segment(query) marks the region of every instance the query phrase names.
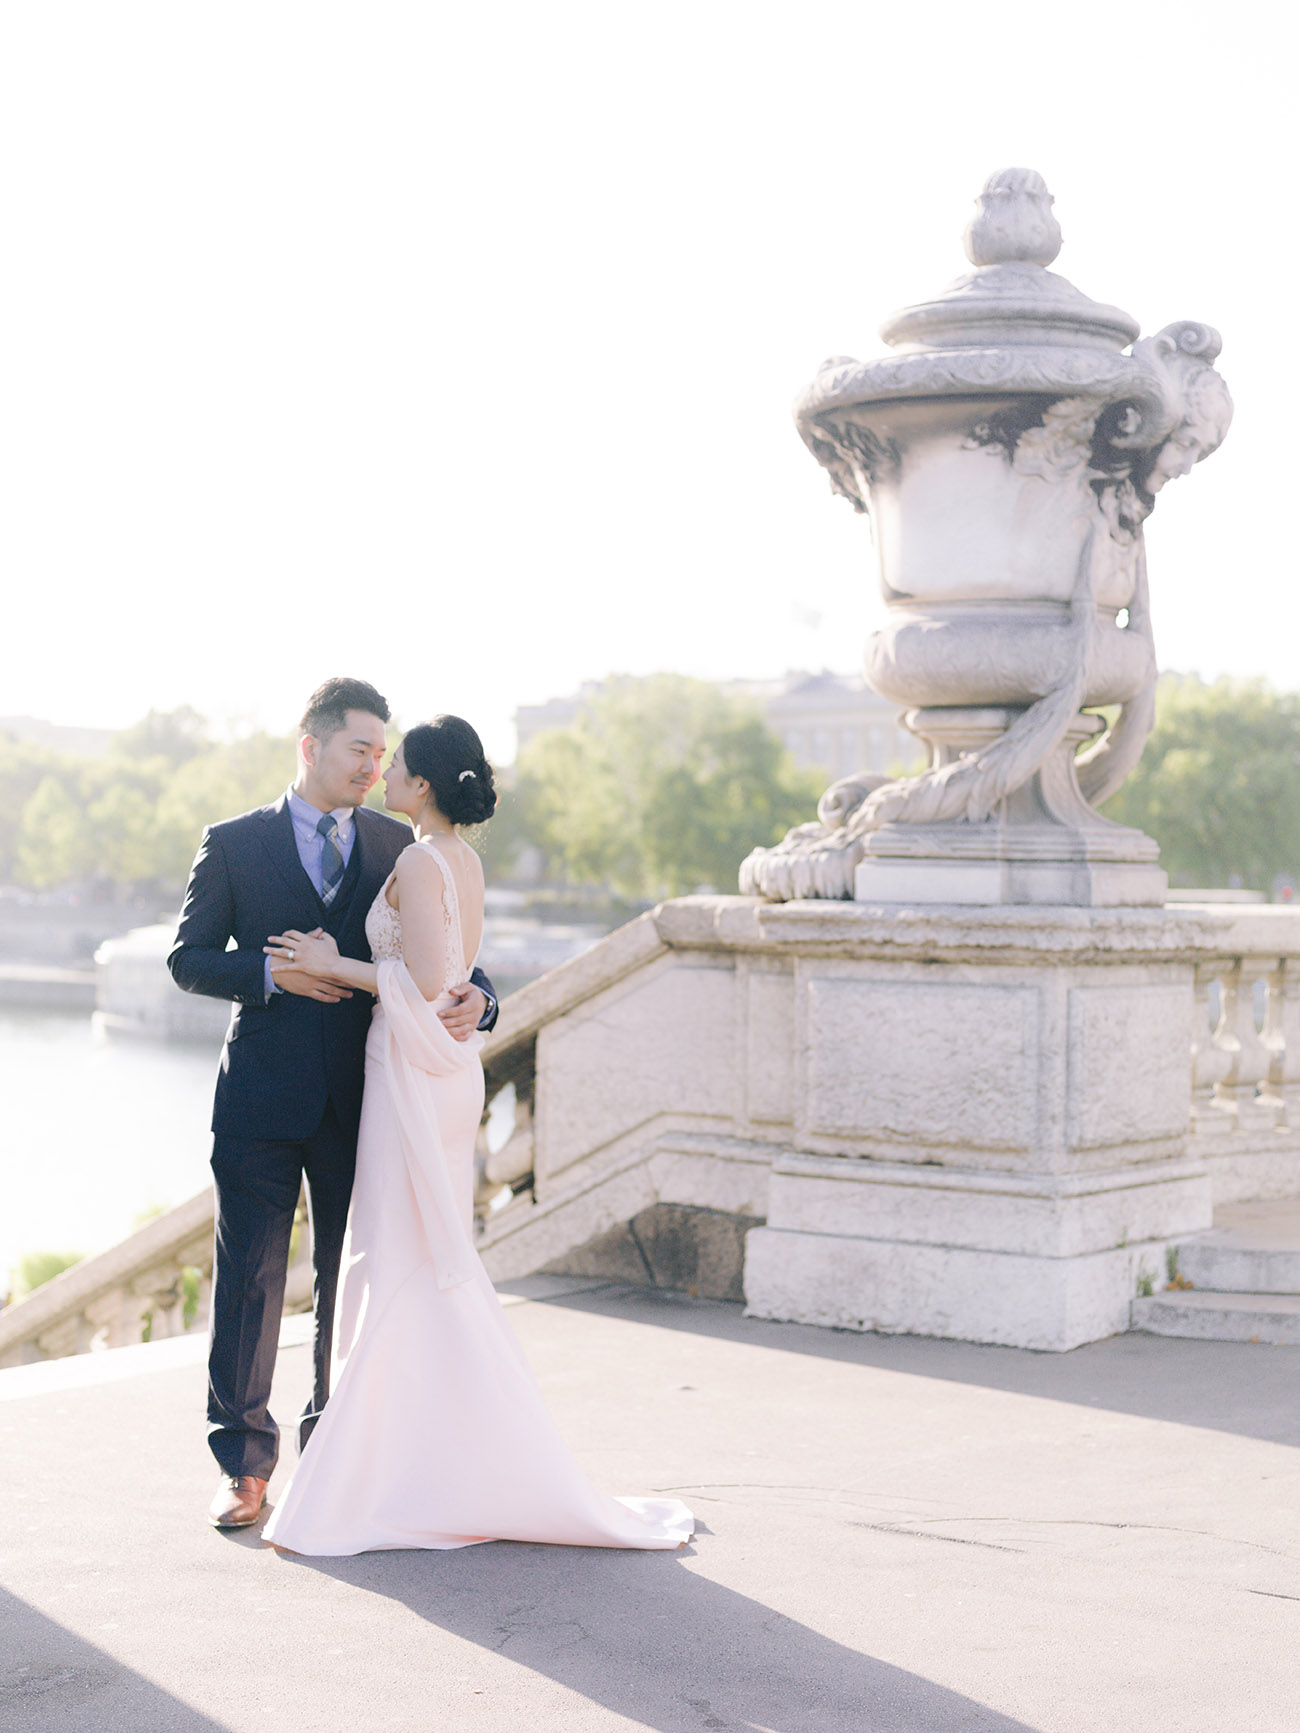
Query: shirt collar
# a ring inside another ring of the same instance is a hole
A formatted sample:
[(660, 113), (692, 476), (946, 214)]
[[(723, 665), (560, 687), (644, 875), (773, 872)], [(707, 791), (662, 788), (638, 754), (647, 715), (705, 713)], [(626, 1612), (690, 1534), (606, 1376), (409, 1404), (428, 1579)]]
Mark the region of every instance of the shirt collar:
[[(320, 811), (297, 794), (292, 785), (287, 792), (287, 799), (291, 817), (296, 829), (305, 836), (315, 836), (318, 832), (318, 825), (322, 815)], [(346, 839), (355, 823), (355, 808), (334, 809), (332, 816), (337, 820), (340, 840)]]

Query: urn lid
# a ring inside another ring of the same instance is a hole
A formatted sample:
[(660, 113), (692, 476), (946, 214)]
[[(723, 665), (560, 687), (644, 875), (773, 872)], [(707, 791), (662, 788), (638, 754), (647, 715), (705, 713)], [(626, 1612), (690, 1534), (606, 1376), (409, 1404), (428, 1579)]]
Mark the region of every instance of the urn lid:
[(975, 268), (934, 299), (896, 312), (879, 327), (883, 339), (899, 352), (1053, 346), (1120, 351), (1136, 339), (1140, 328), (1131, 316), (1115, 307), (1095, 302), (1048, 268), (1061, 248), (1061, 230), (1052, 212), (1053, 198), (1039, 173), (1022, 167), (997, 171), (986, 182), (964, 237), (966, 254)]

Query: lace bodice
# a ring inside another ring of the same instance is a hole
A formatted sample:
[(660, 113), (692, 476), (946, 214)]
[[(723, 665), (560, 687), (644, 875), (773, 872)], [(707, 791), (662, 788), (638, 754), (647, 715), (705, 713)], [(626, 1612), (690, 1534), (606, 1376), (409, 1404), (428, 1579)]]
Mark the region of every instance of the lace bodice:
[[(445, 954), (442, 988), (444, 992), (466, 980), (469, 973), (465, 962), (457, 888), (450, 867), (436, 846), (427, 839), (414, 845), (424, 848), (438, 864), (443, 880), (442, 906)], [(366, 917), (365, 931), (373, 960), (398, 959), (402, 954), (402, 925), (400, 913), (389, 904), (386, 893), (392, 876), (378, 893)]]

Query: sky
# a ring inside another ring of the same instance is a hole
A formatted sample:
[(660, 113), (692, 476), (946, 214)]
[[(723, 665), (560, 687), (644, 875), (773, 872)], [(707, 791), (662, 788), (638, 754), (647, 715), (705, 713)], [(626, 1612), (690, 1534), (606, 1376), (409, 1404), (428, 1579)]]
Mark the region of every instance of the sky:
[(795, 668), (854, 670), (882, 612), (869, 528), (830, 488), (792, 428), (791, 401), (828, 354), (880, 354), (877, 326), (896, 307), (932, 296), (966, 268), (960, 237), (983, 179), (1012, 163), (1046, 177), (1066, 240), (1055, 270), (1153, 330), (1183, 317), (1217, 325), (1238, 417), (1222, 451), (1164, 492), (1147, 530), (1157, 648), (1163, 667), (1299, 686), (1292, 418), (1297, 396), (1291, 10), (1281, 5), (1117, 4), (771, 4), (750, 0), (452, 5), (8, 0), (0, 12), (0, 572), (0, 713), (116, 728), (155, 708), (194, 705), (220, 729), (288, 728), (319, 678), (342, 671), (374, 680), (404, 726), (442, 709), (468, 715), (498, 759), (513, 754), (512, 712), (614, 671), (767, 678)]

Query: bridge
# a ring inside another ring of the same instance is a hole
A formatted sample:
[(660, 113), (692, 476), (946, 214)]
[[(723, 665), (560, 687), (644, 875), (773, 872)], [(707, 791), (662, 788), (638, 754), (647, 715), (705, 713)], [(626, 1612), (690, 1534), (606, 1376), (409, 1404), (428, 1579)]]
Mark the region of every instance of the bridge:
[[(558, 1420), (592, 1478), (613, 1491), (670, 1492), (689, 1501), (701, 1522), (694, 1543), (672, 1555), (493, 1544), (442, 1554), (399, 1552), (331, 1560), (279, 1556), (251, 1531), (220, 1535), (203, 1520), (214, 1474), (202, 1437), (203, 1339), (195, 1334), (0, 1371), (0, 1460), (8, 1502), (0, 1567), (0, 1726), (30, 1733), (344, 1733), (694, 1732), (707, 1728), (800, 1733), (1090, 1733), (1142, 1723), (1194, 1733), (1291, 1733), (1300, 1672), (1296, 1627), (1300, 1549), (1300, 1349), (1129, 1334), (1059, 1355), (922, 1338), (845, 1332), (745, 1318), (739, 1305), (567, 1277), (506, 1282), (502, 1296)], [(303, 1318), (288, 1318), (273, 1400), (281, 1415), (297, 1411), (311, 1378)]]

